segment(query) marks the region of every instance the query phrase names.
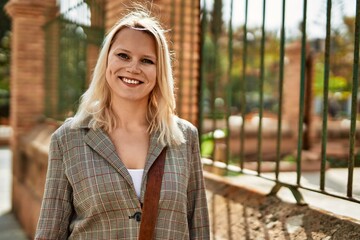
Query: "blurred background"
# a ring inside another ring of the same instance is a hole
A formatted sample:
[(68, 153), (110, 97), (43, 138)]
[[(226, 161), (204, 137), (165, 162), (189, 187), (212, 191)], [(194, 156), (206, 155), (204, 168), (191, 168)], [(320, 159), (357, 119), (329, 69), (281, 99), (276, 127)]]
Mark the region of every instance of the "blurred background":
[[(352, 219), (351, 224), (360, 220), (360, 150), (359, 62), (360, 0), (287, 1), (283, 0), (154, 0), (141, 2), (149, 5), (165, 27), (172, 30), (166, 33), (174, 56), (173, 66), (176, 85), (177, 115), (197, 125), (206, 176), (218, 176), (233, 183), (242, 184), (254, 191), (261, 191), (279, 196), (287, 189), (286, 199), (299, 205), (308, 204)], [(2, 205), (5, 213), (10, 210), (26, 235), (32, 237), (36, 227), (44, 185), (50, 136), (63, 120), (73, 115), (77, 108), (79, 98), (88, 86), (104, 35), (125, 11), (132, 1), (88, 0), (12, 0), (8, 1), (0, 0), (0, 165), (4, 181)], [(216, 216), (212, 185), (209, 181), (209, 203), (211, 207), (214, 239), (231, 239), (216, 234)], [(318, 201), (327, 198), (326, 203)]]

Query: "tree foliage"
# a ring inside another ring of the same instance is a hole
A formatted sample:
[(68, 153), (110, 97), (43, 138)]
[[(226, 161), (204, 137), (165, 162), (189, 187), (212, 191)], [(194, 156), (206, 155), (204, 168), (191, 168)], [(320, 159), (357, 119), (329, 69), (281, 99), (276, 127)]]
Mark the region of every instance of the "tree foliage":
[(0, 0), (0, 10), (1, 8), (0, 15), (0, 117), (9, 117), (9, 100), (10, 92), (9, 94), (10, 70), (10, 44), (11, 32), (10, 34), (11, 23), (9, 18), (4, 11), (4, 6), (7, 1), (5, 0)]
[(10, 55), (10, 33), (11, 23), (9, 18), (6, 14), (3, 9), (5, 4), (8, 1), (4, 0), (0, 0), (0, 10), (1, 8), (0, 15), (0, 89), (10, 90), (9, 89), (9, 81)]

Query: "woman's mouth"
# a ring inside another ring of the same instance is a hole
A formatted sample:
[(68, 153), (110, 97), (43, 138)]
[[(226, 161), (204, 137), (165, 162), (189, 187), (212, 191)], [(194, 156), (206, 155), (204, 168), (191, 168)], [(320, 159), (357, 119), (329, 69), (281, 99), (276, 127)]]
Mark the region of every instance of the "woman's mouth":
[(136, 85), (141, 84), (142, 82), (138, 80), (128, 78), (122, 77), (120, 77), (121, 81), (122, 81), (127, 84)]

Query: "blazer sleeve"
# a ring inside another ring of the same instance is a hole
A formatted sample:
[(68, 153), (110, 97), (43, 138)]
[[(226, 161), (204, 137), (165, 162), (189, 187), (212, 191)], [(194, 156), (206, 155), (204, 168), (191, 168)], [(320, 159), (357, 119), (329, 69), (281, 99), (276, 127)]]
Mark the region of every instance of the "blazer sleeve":
[(51, 140), (49, 151), (49, 157), (47, 173), (45, 185), (45, 189), (39, 218), (37, 228), (35, 235), (35, 239), (67, 239), (69, 234), (69, 224), (72, 212), (72, 192), (71, 187), (65, 174), (65, 168), (63, 160), (63, 152), (60, 146), (58, 138), (56, 134), (53, 134)]
[(203, 176), (203, 172), (200, 154), (198, 134), (196, 128), (192, 134), (192, 140), (191, 147), (192, 151), (191, 156), (191, 170), (189, 183), (188, 188), (188, 220), (190, 235), (190, 239), (210, 239), (209, 219), (205, 187)]

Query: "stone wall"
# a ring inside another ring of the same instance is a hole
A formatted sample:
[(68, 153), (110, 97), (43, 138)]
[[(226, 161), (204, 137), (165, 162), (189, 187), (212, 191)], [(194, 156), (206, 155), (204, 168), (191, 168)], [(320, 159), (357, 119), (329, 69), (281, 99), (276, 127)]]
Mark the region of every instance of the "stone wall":
[(23, 137), (18, 145), (20, 157), (19, 156), (18, 164), (13, 165), (13, 205), (12, 207), (13, 211), (19, 220), (27, 235), (33, 238), (37, 224), (41, 205), (42, 198), (44, 191), (46, 171), (47, 171), (48, 151), (51, 135), (58, 126), (56, 123), (44, 123), (36, 126), (24, 137)]

